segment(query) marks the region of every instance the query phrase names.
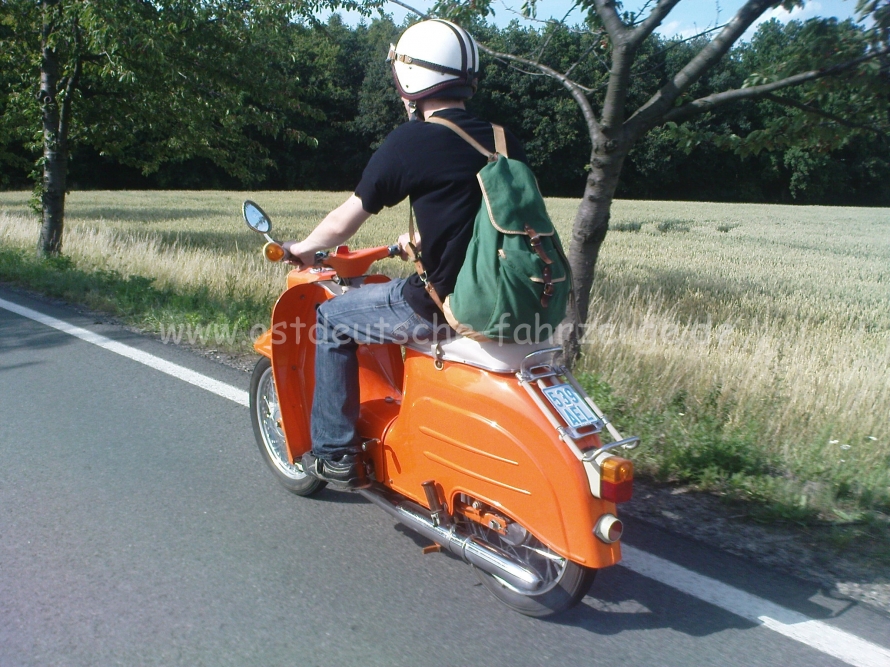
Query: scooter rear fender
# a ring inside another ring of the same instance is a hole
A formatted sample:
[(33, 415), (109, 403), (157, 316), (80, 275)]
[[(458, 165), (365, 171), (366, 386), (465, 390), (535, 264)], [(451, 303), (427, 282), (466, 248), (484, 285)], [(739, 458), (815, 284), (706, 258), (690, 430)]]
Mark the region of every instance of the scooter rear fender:
[(564, 443), (514, 375), (492, 373), (463, 364), (445, 362), (440, 371), (432, 358), (409, 349), (405, 361), (403, 412), (387, 432), (381, 447), (374, 450), (377, 479), (426, 507), (421, 483), (433, 478), (451, 510), (461, 493), (487, 504), (517, 522), (559, 554), (588, 567), (601, 568), (620, 561), (619, 543), (606, 544), (594, 535), (594, 527), (604, 513), (616, 514), (614, 504), (593, 496), (582, 464)]

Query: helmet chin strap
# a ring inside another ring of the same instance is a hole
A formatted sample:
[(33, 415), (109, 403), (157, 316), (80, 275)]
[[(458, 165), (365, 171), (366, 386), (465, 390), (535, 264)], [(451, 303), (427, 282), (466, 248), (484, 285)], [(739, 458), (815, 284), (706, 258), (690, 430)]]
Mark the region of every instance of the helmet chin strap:
[(422, 113), (418, 113), (417, 109), (417, 105), (416, 101), (410, 101), (408, 105), (409, 112), (409, 121), (423, 120)]

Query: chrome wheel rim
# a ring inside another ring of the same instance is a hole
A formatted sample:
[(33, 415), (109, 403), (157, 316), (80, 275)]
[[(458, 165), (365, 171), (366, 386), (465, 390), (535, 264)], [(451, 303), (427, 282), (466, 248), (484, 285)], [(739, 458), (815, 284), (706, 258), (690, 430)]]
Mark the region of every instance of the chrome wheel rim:
[(503, 586), (514, 592), (525, 595), (538, 596), (551, 590), (559, 584), (565, 572), (568, 560), (553, 551), (524, 529), (525, 533), (523, 539), (509, 541), (496, 531), (469, 519), (461, 517), (462, 522), (467, 532), (501, 549), (528, 568), (534, 571), (540, 576), (543, 583), (541, 588), (531, 593), (519, 590), (494, 574), (489, 575), (499, 582)]
[(274, 385), (274, 379), (271, 367), (265, 370), (259, 381), (256, 400), (256, 411), (264, 446), (273, 465), (286, 477), (296, 480), (304, 479), (306, 475), (299, 464), (290, 464), (284, 433), (280, 425), (281, 417), (280, 408)]

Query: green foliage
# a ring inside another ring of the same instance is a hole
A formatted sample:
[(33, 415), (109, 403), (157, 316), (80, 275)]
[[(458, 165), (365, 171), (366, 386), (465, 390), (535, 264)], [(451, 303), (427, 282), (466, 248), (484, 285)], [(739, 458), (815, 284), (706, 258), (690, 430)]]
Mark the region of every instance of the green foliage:
[[(709, 123), (668, 124), (666, 131), (688, 155), (706, 145), (734, 153), (750, 162), (759, 155), (761, 181), (781, 180), (792, 199), (812, 202), (829, 201), (839, 193), (853, 189), (863, 193), (879, 193), (878, 202), (889, 196), (884, 186), (890, 173), (886, 157), (890, 153), (887, 78), (878, 58), (863, 63), (845, 77), (825, 77), (799, 87), (789, 88), (763, 100), (745, 103), (745, 123), (733, 122), (721, 128)], [(773, 20), (761, 25), (752, 41), (737, 48), (734, 55), (739, 72), (745, 72), (744, 87), (778, 81), (798, 72), (814, 70), (841, 64), (863, 56), (870, 49), (871, 32), (849, 21), (840, 22), (835, 19), (813, 19), (805, 22), (792, 21), (785, 25)], [(725, 118), (734, 116), (732, 110), (720, 110), (719, 115)]]
[[(886, 82), (880, 72), (880, 60), (866, 61), (846, 77), (825, 77), (759, 103), (763, 128), (738, 142), (737, 150), (755, 154), (761, 150), (782, 150), (793, 146), (814, 152), (827, 152), (844, 146), (852, 137), (866, 132), (870, 138), (886, 139), (890, 124), (887, 115), (887, 99), (881, 92), (886, 89)], [(812, 19), (805, 22), (793, 21), (783, 26), (774, 20), (761, 25), (751, 43), (741, 50), (741, 64), (749, 73), (745, 85), (756, 85), (786, 78), (794, 73), (820, 69), (842, 64), (865, 55), (869, 48), (869, 31), (849, 21), (840, 22), (835, 19)], [(782, 105), (777, 99), (797, 103), (800, 107)]]
[[(321, 118), (321, 112), (306, 101), (306, 86), (290, 58), (293, 20), (317, 7), (299, 2), (242, 2), (231, 0), (191, 3), (173, 0), (149, 3), (132, 0), (64, 0), (49, 6), (43, 16), (37, 2), (14, 0), (0, 4), (0, 50), (4, 62), (0, 103), (5, 106), (0, 137), (36, 152), (42, 145), (40, 126), (41, 107), (36, 95), (39, 84), (41, 30), (44, 20), (50, 27), (47, 42), (61, 65), (58, 103), (69, 97), (72, 105), (70, 145), (93, 148), (107, 158), (149, 174), (165, 163), (180, 163), (191, 158), (203, 159), (246, 183), (257, 183), (272, 164), (263, 137), (287, 143), (315, 141), (299, 124), (302, 118)], [(67, 85), (80, 72), (72, 88)]]

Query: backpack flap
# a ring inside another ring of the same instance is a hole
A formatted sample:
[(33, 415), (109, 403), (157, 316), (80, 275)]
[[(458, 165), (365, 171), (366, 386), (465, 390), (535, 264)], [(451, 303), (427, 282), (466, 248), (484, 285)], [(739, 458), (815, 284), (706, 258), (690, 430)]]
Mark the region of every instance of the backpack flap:
[(531, 226), (540, 236), (553, 236), (554, 229), (539, 191), (536, 179), (530, 168), (522, 162), (501, 156), (498, 160), (485, 166), (477, 175), (483, 195), (484, 204), (488, 212), (490, 223), (500, 232), (506, 234), (527, 234), (526, 225)]

